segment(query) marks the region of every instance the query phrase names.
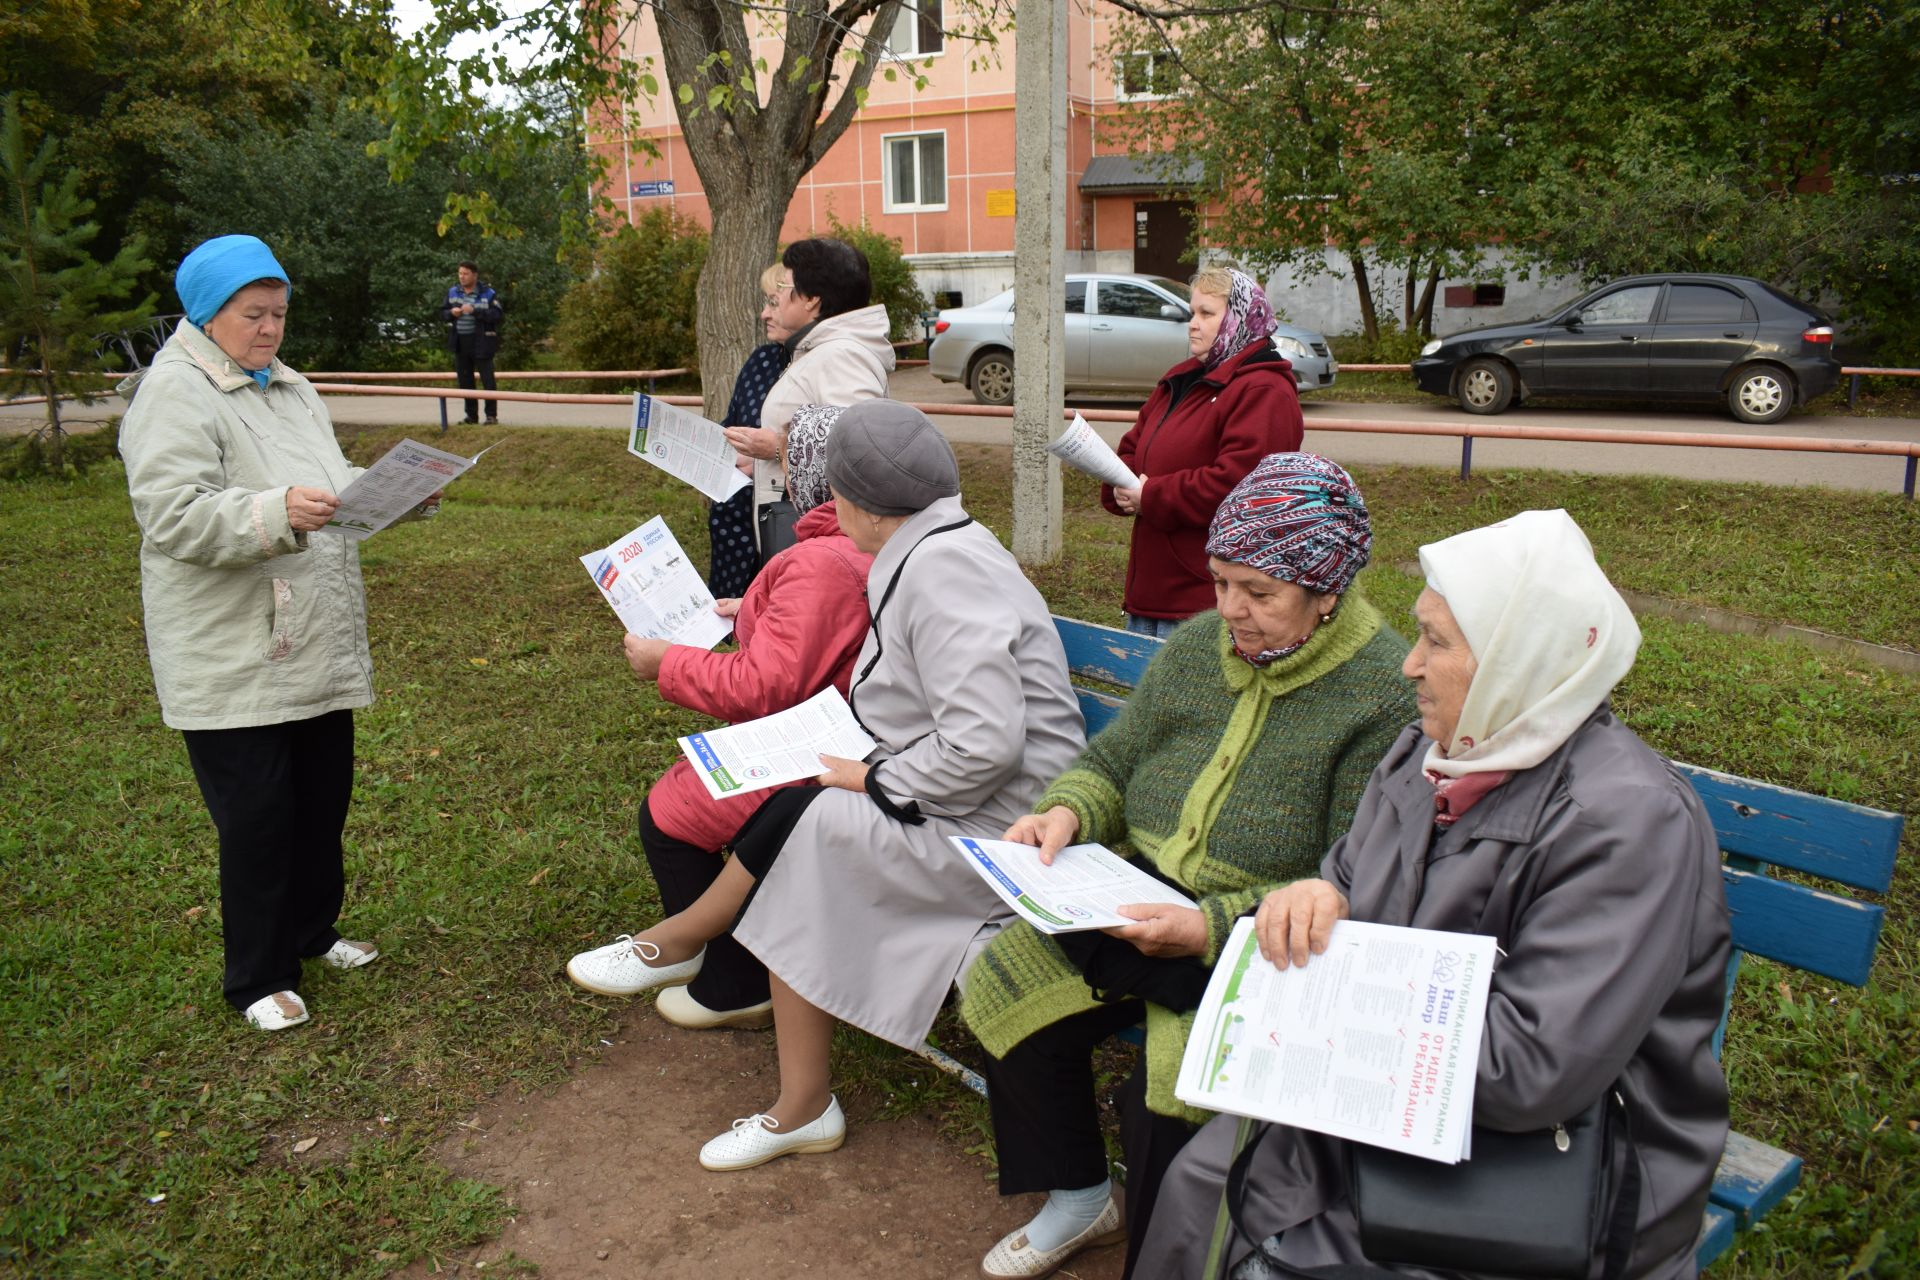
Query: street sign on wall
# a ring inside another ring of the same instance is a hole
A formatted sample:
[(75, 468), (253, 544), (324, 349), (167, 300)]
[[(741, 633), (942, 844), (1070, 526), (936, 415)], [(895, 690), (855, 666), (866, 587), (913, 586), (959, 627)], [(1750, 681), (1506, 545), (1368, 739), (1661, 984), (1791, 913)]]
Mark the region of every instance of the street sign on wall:
[(643, 198), (671, 196), (675, 193), (675, 183), (671, 180), (633, 182), (629, 184), (629, 198)]

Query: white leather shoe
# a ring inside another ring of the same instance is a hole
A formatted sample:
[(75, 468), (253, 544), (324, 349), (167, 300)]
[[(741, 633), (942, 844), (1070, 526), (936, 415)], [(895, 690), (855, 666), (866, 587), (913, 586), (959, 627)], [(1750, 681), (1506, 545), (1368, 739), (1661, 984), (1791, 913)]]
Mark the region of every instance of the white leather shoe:
[(982, 1260), (979, 1274), (987, 1280), (1030, 1280), (1051, 1275), (1081, 1250), (1125, 1241), (1126, 1235), (1118, 1199), (1110, 1198), (1105, 1208), (1093, 1224), (1058, 1248), (1043, 1251), (1032, 1248), (1028, 1243), (1024, 1228), (1004, 1237)]
[(566, 966), (567, 976), (579, 987), (604, 995), (627, 996), (658, 987), (689, 982), (700, 972), (704, 958), (704, 948), (688, 961), (661, 965), (650, 963), (659, 959), (660, 951), (657, 945), (622, 934), (613, 944), (574, 955)]
[(779, 1133), (771, 1116), (759, 1114), (734, 1121), (731, 1130), (704, 1144), (699, 1157), (700, 1164), (710, 1171), (734, 1171), (752, 1168), (784, 1155), (825, 1153), (838, 1149), (845, 1140), (845, 1120), (836, 1098), (831, 1098), (826, 1110), (819, 1118), (789, 1133)]
[(262, 998), (249, 1005), (243, 1015), (252, 1026), (265, 1031), (277, 1031), (308, 1022), (310, 1014), (301, 997), (295, 991), (285, 990)]
[(772, 1000), (732, 1010), (712, 1010), (692, 995), (689, 986), (682, 985), (663, 989), (656, 998), (655, 1007), (660, 1016), (671, 1023), (689, 1029), (742, 1028), (763, 1029), (773, 1024)]
[(343, 938), (336, 941), (329, 950), (318, 958), (331, 967), (342, 970), (349, 970), (363, 966), (378, 958), (380, 954), (374, 943), (351, 941)]

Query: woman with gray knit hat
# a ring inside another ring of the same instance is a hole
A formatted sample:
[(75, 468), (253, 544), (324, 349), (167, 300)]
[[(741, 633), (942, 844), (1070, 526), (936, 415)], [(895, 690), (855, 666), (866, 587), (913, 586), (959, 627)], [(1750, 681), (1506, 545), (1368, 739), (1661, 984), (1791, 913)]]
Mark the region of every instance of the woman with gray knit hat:
[[(1119, 715), (1004, 836), (1040, 846), (1042, 857), (1075, 842), (1127, 843), (1140, 866), (1197, 900), (1198, 908), (1159, 906), (1124, 909), (1139, 922), (1121, 929), (1045, 937), (1022, 921), (994, 938), (967, 976), (961, 1015), (984, 1046), (1002, 1194), (1049, 1192), (1037, 1217), (993, 1246), (980, 1266), (988, 1280), (1048, 1275), (1085, 1247), (1143, 1237), (1162, 1174), (1207, 1115), (1184, 1106), (1172, 1093), (1181, 1054), (1212, 963), (1234, 921), (1270, 888), (1311, 871), (1327, 844), (1345, 830), (1370, 772), (1416, 710), (1398, 670), (1408, 648), (1352, 585), (1370, 553), (1370, 520), (1362, 495), (1341, 466), (1310, 453), (1277, 453), (1263, 459), (1216, 509), (1205, 547), (1217, 607), (1176, 628)], [(1090, 1057), (1102, 1039), (1145, 1020), (1147, 1043), (1119, 1100), (1126, 1175), (1124, 1206), (1109, 1182)]]
[(855, 665), (849, 704), (878, 747), (865, 761), (823, 758), (822, 786), (777, 792), (736, 837), (733, 860), (696, 908), (717, 935), (739, 916), (733, 936), (769, 968), (781, 1071), (780, 1097), (705, 1146), (700, 1163), (712, 1170), (744, 1169), (785, 1154), (830, 1151), (842, 1143), (846, 1124), (830, 1088), (829, 1047), (836, 1017), (907, 1048), (919, 1048), (954, 980), (1011, 913), (954, 851), (948, 836), (995, 836), (1023, 813), (1084, 745), (1083, 724), (1059, 639), (1043, 600), (995, 536), (965, 513), (953, 450), (923, 413), (894, 402), (873, 399), (844, 409), (829, 436), (825, 469), (842, 528), (859, 548), (876, 555), (867, 581), (871, 628)]

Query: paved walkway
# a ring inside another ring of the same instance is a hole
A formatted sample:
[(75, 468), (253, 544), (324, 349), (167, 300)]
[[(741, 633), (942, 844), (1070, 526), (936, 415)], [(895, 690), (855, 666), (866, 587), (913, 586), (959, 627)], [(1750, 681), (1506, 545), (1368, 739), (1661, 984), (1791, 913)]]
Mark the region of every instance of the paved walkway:
[[(1662, 474), (1701, 480), (1820, 486), (1876, 492), (1900, 492), (1905, 460), (1894, 457), (1753, 450), (1481, 439), (1473, 444), (1474, 469), (1542, 468), (1602, 474)], [(1891, 440), (1920, 444), (1920, 419), (1794, 415), (1771, 427), (1745, 425), (1712, 408), (1681, 412), (1599, 411), (1538, 404), (1517, 409), (1490, 421), (1564, 428)], [(1466, 417), (1456, 407), (1435, 397), (1408, 404), (1361, 404), (1320, 401), (1309, 395), (1304, 401), (1307, 448), (1352, 465), (1408, 464), (1458, 468), (1462, 454), (1458, 438), (1362, 434), (1315, 428), (1356, 420), (1453, 425)], [(438, 402), (424, 397), (329, 396), (328, 405), (338, 425), (415, 425), (438, 428)], [(623, 428), (629, 415), (623, 405), (507, 404), (502, 410), (511, 425)], [(918, 366), (895, 374), (890, 389), (895, 399), (922, 404), (972, 404), (971, 396), (958, 384), (941, 384)], [(955, 443), (1008, 444), (1011, 425), (1004, 419), (936, 415), (935, 420)], [(34, 408), (0, 409), (0, 435), (33, 428), (42, 419)], [(120, 411), (116, 398), (91, 407), (71, 406), (74, 421), (100, 420)], [(1135, 410), (1139, 401), (1075, 400), (1076, 407)], [(1110, 442), (1118, 442), (1126, 423), (1098, 423), (1097, 427)]]

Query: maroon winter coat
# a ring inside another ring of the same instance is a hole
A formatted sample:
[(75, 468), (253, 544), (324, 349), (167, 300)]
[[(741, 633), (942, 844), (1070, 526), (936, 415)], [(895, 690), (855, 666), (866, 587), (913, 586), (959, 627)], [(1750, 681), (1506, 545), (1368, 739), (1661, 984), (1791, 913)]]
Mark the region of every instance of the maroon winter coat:
[[(864, 594), (872, 559), (840, 531), (832, 503), (808, 511), (795, 525), (796, 544), (773, 557), (756, 575), (734, 620), (737, 649), (723, 653), (677, 644), (666, 651), (657, 678), (659, 693), (668, 701), (731, 723), (762, 717), (796, 705), (832, 684), (844, 694), (870, 622)], [(768, 796), (764, 790), (714, 801), (684, 757), (655, 783), (647, 798), (652, 817), (664, 834), (701, 848), (720, 851)]]
[[(1192, 358), (1169, 370), (1117, 448), (1118, 456), (1135, 474), (1147, 476), (1132, 533), (1123, 607), (1128, 613), (1151, 618), (1183, 619), (1216, 606), (1204, 549), (1210, 523), (1220, 502), (1267, 454), (1299, 450), (1304, 434), (1292, 366), (1264, 341), (1206, 371)], [(1111, 486), (1102, 486), (1101, 499), (1107, 509), (1120, 515)]]

